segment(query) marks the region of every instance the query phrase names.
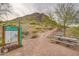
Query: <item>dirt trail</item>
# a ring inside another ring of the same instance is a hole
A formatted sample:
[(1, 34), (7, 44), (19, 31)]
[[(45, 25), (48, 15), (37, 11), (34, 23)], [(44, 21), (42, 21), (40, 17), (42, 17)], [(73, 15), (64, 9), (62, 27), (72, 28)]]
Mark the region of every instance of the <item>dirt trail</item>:
[(52, 33), (58, 29), (56, 27), (54, 30), (48, 31), (44, 33), (42, 33), (38, 39), (37, 43), (38, 41), (37, 46), (38, 47), (34, 47), (36, 48), (32, 51), (34, 52), (33, 55), (37, 55), (35, 54), (39, 55), (42, 51), (43, 53), (42, 48), (43, 50), (45, 46), (47, 46), (49, 41), (47, 39), (48, 36)]
[(17, 56), (15, 55), (28, 56), (26, 55), (31, 56), (29, 55), (36, 56), (41, 56), (39, 55), (43, 56), (47, 56), (45, 55), (50, 56), (63, 55), (61, 56), (66, 55), (64, 56), (71, 55), (79, 55), (79, 52), (68, 48), (60, 45), (55, 44), (51, 44), (48, 39), (47, 36), (48, 36), (55, 32), (57, 28), (54, 29), (40, 34), (39, 33), (39, 37), (35, 39), (25, 39), (27, 38), (23, 39), (23, 47), (12, 51), (4, 55), (13, 55)]

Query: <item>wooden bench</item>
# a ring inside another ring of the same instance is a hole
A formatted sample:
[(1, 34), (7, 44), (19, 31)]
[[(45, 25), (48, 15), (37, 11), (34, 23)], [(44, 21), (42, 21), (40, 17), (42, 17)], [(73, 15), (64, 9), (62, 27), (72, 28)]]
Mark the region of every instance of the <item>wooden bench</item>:
[(54, 38), (56, 38), (51, 40), (54, 41), (56, 43), (61, 44), (72, 47), (75, 46), (79, 46), (79, 41), (77, 39), (73, 38), (66, 37), (62, 36), (54, 36)]

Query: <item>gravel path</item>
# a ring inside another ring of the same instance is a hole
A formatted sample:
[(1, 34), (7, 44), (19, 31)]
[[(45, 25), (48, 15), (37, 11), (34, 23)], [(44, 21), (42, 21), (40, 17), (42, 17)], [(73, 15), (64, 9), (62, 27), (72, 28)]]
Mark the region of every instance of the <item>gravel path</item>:
[(48, 36), (52, 33), (55, 32), (56, 28), (54, 29), (49, 31), (39, 34), (39, 37), (35, 39), (23, 39), (23, 47), (21, 48), (19, 48), (10, 52), (5, 54), (6, 55), (8, 55), (11, 56), (9, 55), (14, 56), (74, 56), (79, 55), (79, 52), (66, 47), (56, 44), (54, 44), (50, 43), (47, 37)]

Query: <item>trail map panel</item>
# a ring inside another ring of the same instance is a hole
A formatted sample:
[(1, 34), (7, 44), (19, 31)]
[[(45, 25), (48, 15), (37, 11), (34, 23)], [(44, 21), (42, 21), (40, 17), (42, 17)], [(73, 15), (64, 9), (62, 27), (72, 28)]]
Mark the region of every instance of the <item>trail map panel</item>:
[(11, 26), (9, 27), (5, 27), (5, 44), (14, 44), (14, 43), (18, 44), (18, 27)]

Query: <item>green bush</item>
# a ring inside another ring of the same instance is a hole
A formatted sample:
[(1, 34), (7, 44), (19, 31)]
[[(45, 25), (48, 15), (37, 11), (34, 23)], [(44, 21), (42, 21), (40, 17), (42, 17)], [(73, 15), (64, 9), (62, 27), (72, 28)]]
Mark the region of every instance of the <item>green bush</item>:
[(36, 23), (34, 22), (32, 22), (29, 24), (36, 25)]
[(38, 37), (38, 35), (32, 35), (31, 39), (32, 38), (33, 39)]
[(28, 35), (29, 34), (28, 30), (27, 32), (23, 32), (24, 35)]
[(2, 46), (2, 42), (0, 38), (0, 48)]
[(33, 33), (37, 33), (39, 31), (35, 30), (33, 31), (31, 32)]
[(71, 32), (74, 37), (79, 38), (79, 27), (74, 27), (70, 29)]

